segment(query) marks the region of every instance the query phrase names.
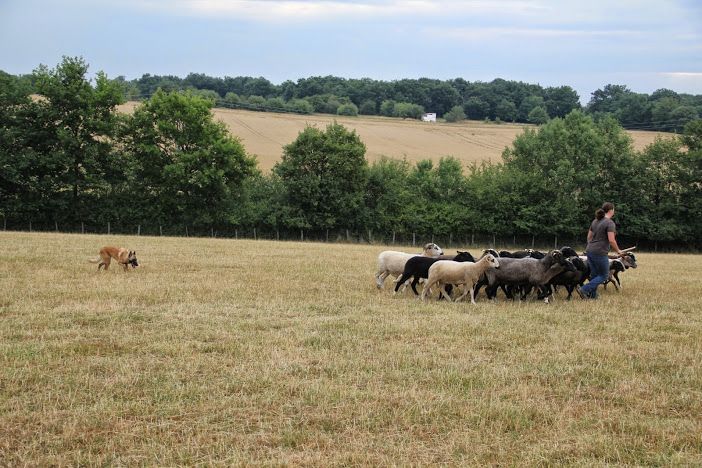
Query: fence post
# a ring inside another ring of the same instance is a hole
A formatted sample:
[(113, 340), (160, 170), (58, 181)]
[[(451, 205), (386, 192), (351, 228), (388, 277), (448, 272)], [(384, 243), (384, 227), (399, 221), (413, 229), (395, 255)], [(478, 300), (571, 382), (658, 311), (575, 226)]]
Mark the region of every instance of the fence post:
[(346, 229), (346, 241), (349, 242), (350, 242), (350, 236), (349, 231), (350, 230)]
[(449, 240), (449, 245), (450, 247), (453, 243), (452, 237), (452, 233), (450, 233)]
[(162, 231), (162, 227), (163, 226), (159, 225), (159, 232), (161, 237), (163, 235)]
[(187, 238), (189, 236), (188, 232), (188, 228), (186, 224), (185, 229), (185, 234)]
[(111, 226), (109, 221), (108, 220), (107, 227), (107, 234), (109, 235), (111, 232)]
[(300, 240), (303, 241), (304, 241), (304, 236), (303, 229), (301, 229), (300, 232)]
[(235, 239), (239, 240), (238, 239), (238, 229), (235, 229)]
[(368, 229), (368, 243), (372, 243), (372, 233), (371, 229)]
[(279, 231), (280, 230), (276, 229), (276, 240), (279, 241)]
[(394, 230), (393, 229), (392, 238), (392, 244), (395, 244), (395, 234), (396, 234)]
[(55, 232), (58, 232), (58, 225), (56, 219), (55, 222)]
[(140, 236), (140, 225), (139, 223), (138, 228), (137, 235)]
[(7, 220), (5, 216), (3, 216), (3, 221), (4, 219), (3, 226), (3, 231), (6, 231), (6, 222)]
[(412, 242), (413, 248), (416, 244), (416, 235), (413, 231), (413, 240)]
[(257, 240), (257, 236), (256, 229), (254, 226), (253, 231), (254, 240)]
[(494, 233), (493, 232), (493, 237), (492, 248), (495, 248), (496, 250), (496, 237)]
[(211, 228), (211, 237), (214, 238), (214, 231), (212, 227)]
[(554, 250), (557, 249), (557, 233), (554, 237)]
[(471, 236), (471, 245), (475, 245), (474, 238), (474, 233), (472, 233)]
[(535, 245), (535, 235), (532, 235), (532, 239), (531, 248), (533, 249)]
[(516, 250), (516, 235), (513, 234), (513, 248), (514, 246)]
[(328, 244), (329, 240), (329, 229), (326, 229), (326, 241)]
[(29, 232), (32, 232), (32, 223), (30, 219), (29, 224)]

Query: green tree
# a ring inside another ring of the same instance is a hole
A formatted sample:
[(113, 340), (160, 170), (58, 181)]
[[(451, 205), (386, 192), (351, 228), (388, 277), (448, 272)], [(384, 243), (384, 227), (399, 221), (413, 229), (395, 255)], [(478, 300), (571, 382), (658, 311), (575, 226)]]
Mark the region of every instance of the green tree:
[(506, 99), (502, 99), (497, 106), (495, 111), (496, 117), (504, 121), (515, 121), (517, 117), (517, 110), (516, 106), (513, 102)]
[(120, 165), (113, 151), (113, 139), (117, 121), (116, 106), (123, 102), (123, 90), (119, 84), (111, 80), (102, 72), (97, 73), (94, 87), (86, 77), (88, 66), (81, 57), (65, 57), (54, 70), (42, 65), (34, 71), (37, 92), (41, 98), (31, 107), (35, 115), (34, 127), (42, 131), (33, 136), (29, 144), (35, 143), (40, 149), (39, 154), (51, 161), (52, 173), (46, 175), (52, 178), (54, 185), (53, 203), (65, 211), (56, 215), (74, 222), (87, 219), (91, 212), (91, 203), (104, 191), (109, 189), (110, 176), (118, 176)]
[[(528, 211), (515, 214), (515, 223), (523, 222), (525, 216), (537, 214), (542, 226), (537, 228), (544, 234), (564, 233), (574, 235), (582, 231), (587, 225), (595, 206), (600, 205), (604, 199), (621, 200), (626, 198), (633, 156), (631, 139), (614, 118), (605, 118), (596, 123), (589, 117), (578, 111), (573, 111), (563, 119), (553, 119), (536, 130), (528, 129), (514, 140), (513, 147), (502, 153), (506, 168), (516, 174), (520, 183), (515, 185), (512, 190), (519, 190), (519, 203), (528, 206)], [(621, 209), (621, 221), (625, 221), (626, 211)]]
[(384, 116), (389, 117), (395, 116), (395, 108), (396, 102), (393, 100), (386, 100), (381, 103), (380, 110), (380, 114)]
[(465, 114), (471, 119), (478, 120), (489, 117), (490, 113), (490, 104), (478, 97), (470, 97), (464, 104), (463, 106)]
[(541, 107), (545, 109), (544, 99), (541, 96), (534, 95), (525, 97), (519, 105), (518, 112), (518, 119), (523, 122), (528, 120), (529, 113), (534, 109), (538, 107)]
[(310, 114), (314, 112), (313, 106), (307, 100), (301, 99), (293, 99), (288, 102), (286, 107), (290, 110), (300, 113), (305, 114)]
[(549, 87), (544, 90), (544, 97), (546, 108), (550, 118), (559, 117), (564, 117), (574, 110), (577, 110), (581, 108), (578, 93), (569, 86), (561, 86), (559, 87)]
[(130, 159), (132, 197), (139, 206), (143, 222), (157, 221), (162, 224), (211, 225), (233, 222), (234, 206), (244, 180), (253, 173), (256, 165), (254, 158), (247, 155), (239, 140), (231, 136), (223, 123), (214, 121), (211, 111), (212, 102), (189, 93), (159, 91), (138, 107), (127, 121), (123, 131), (124, 149)]
[(351, 103), (346, 103), (348, 104), (341, 104), (337, 109), (337, 113), (338, 115), (349, 116), (357, 116), (358, 114), (358, 108), (355, 104)]
[(463, 110), (463, 106), (454, 106), (451, 110), (444, 115), (444, 119), (448, 122), (457, 122), (465, 120), (466, 116)]
[(527, 117), (528, 122), (538, 125), (543, 124), (547, 122), (549, 118), (548, 113), (544, 107), (539, 106), (532, 109), (529, 113)]
[(376, 110), (376, 105), (375, 101), (371, 100), (366, 100), (362, 102), (362, 103), (359, 107), (359, 113), (363, 115), (376, 115), (377, 111)]
[(355, 131), (349, 131), (343, 126), (337, 123), (332, 123), (324, 131), (308, 126), (300, 133), (295, 141), (285, 146), (282, 158), (273, 168), (273, 172), (281, 179), (284, 189), (288, 216), (286, 222), (289, 227), (322, 229), (337, 228), (358, 228), (364, 217), (364, 195), (368, 174), (368, 167), (364, 156), (366, 149)]

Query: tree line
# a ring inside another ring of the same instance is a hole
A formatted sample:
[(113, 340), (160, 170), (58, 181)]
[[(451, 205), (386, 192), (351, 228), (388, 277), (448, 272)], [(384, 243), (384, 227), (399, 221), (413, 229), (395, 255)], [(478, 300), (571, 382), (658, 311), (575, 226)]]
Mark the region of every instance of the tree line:
[[(577, 92), (569, 86), (543, 87), (537, 84), (498, 79), (488, 82), (469, 82), (462, 78), (443, 80), (424, 78), (387, 81), (369, 79), (348, 79), (332, 76), (320, 76), (289, 80), (277, 85), (262, 77), (213, 77), (198, 73), (191, 73), (185, 77), (144, 74), (141, 78), (130, 80), (120, 77), (115, 80), (121, 87), (126, 100), (140, 100), (150, 97), (159, 89), (166, 91), (188, 90), (214, 101), (215, 106), (281, 112), (310, 113), (314, 112), (348, 116), (369, 115), (418, 119), (425, 112), (435, 112), (440, 117), (452, 122), (468, 119), (541, 124), (552, 118), (563, 117), (573, 110), (580, 109), (597, 119), (612, 115), (624, 128), (672, 132), (681, 132), (685, 124), (702, 116), (702, 96), (680, 93), (667, 89), (660, 89), (650, 94), (633, 92), (626, 85), (608, 84), (593, 92), (587, 105), (582, 109)], [(33, 87), (35, 78), (33, 74), (20, 77)]]
[(412, 164), (404, 160), (382, 159), (371, 164), (365, 159), (365, 145), (356, 133), (335, 122), (324, 129), (308, 127), (283, 149), (282, 157), (269, 174), (259, 171), (255, 158), (210, 112), (214, 101), (191, 91), (157, 89), (129, 115), (117, 113), (116, 106), (125, 100), (123, 83), (98, 72), (93, 83), (86, 78), (88, 67), (83, 59), (66, 57), (53, 70), (41, 65), (33, 72), (31, 81), (0, 72), (0, 215), (8, 225), (26, 229), (26, 220), (45, 225), (82, 225), (143, 226), (181, 232), (183, 227), (199, 232), (254, 230), (261, 232), (363, 233), (364, 238), (389, 240), (391, 236), (448, 239), (454, 236), (483, 235), (582, 238), (596, 209), (606, 200), (615, 202), (620, 235), (632, 242), (698, 247), (702, 235), (702, 120), (690, 121), (679, 136), (657, 140), (641, 152), (633, 150), (632, 141), (614, 115), (593, 116), (577, 108), (538, 127), (525, 130), (503, 154), (503, 163), (465, 165), (448, 154), (436, 163), (426, 160)]

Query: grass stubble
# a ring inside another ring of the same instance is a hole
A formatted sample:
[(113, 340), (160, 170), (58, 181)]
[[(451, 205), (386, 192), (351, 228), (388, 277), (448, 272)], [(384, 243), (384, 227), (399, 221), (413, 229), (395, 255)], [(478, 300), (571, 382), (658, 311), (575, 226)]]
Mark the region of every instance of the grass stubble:
[[(383, 246), (191, 238), (170, 238), (2, 232), (0, 240), (0, 465), (194, 465), (270, 464), (307, 465), (515, 465), (702, 465), (702, 333), (699, 256), (639, 253), (639, 269), (625, 272), (621, 293), (609, 287), (598, 302), (564, 301), (565, 294), (549, 306), (537, 301), (488, 303), (482, 293), (477, 306), (417, 301), (409, 294), (392, 298), (389, 280), (382, 292), (374, 287), (375, 261)], [(101, 274), (87, 260), (108, 243), (136, 249), (142, 267), (126, 274), (117, 268)]]

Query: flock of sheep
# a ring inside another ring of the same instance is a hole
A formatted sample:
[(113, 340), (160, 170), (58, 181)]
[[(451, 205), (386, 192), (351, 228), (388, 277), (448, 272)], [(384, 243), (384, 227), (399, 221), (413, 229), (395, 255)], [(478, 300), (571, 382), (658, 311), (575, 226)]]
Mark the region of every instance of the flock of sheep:
[[(381, 252), (378, 257), (378, 269), (375, 276), (378, 289), (382, 288), (388, 275), (396, 277), (393, 295), (410, 285), (415, 295), (420, 295), (415, 286), (424, 279), (424, 287), (420, 296), (423, 301), (432, 294), (433, 286), (439, 290), (439, 297), (452, 301), (451, 293), (454, 287), (462, 284), (464, 291), (455, 300), (460, 301), (470, 293), (472, 304), (483, 285), (488, 299), (494, 299), (500, 288), (510, 300), (519, 294), (520, 299), (525, 300), (533, 290), (537, 290), (537, 298), (548, 303), (556, 287), (564, 286), (568, 293), (567, 300), (571, 299), (574, 290), (580, 294), (579, 286), (591, 277), (586, 257), (580, 255), (570, 247), (565, 247), (545, 253), (530, 249), (513, 252), (485, 249), (477, 261), (468, 251), (457, 251), (457, 255), (445, 255), (442, 249), (434, 243), (427, 243), (422, 253), (414, 254), (390, 250)], [(610, 275), (607, 283), (612, 282), (618, 291), (621, 287), (619, 274), (629, 268), (637, 268), (635, 254), (628, 252), (623, 255), (610, 259)]]

